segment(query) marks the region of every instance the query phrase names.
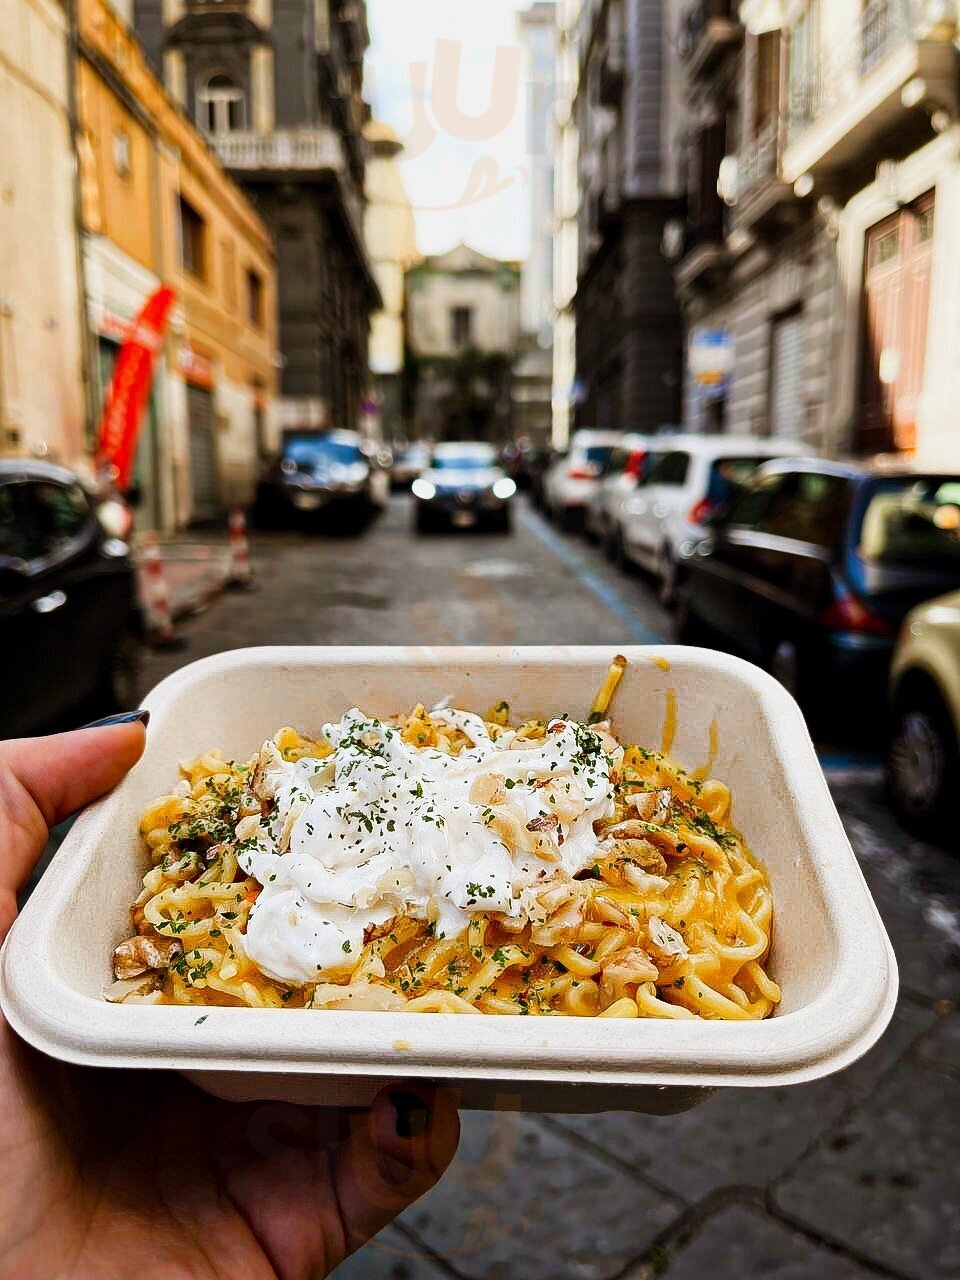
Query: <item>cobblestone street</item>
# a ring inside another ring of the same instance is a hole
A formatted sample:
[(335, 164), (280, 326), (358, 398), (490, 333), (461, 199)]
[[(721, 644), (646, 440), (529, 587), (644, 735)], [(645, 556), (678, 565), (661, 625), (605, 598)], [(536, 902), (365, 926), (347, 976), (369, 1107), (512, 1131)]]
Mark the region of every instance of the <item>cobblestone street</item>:
[[(336, 1273), (345, 1280), (615, 1280), (667, 1275), (672, 1280), (856, 1280), (870, 1276), (941, 1280), (960, 1275), (960, 1212), (955, 1171), (960, 1138), (960, 863), (947, 853), (907, 838), (887, 813), (879, 768), (828, 768), (832, 791), (898, 954), (902, 986), (899, 1008), (888, 1034), (865, 1060), (829, 1080), (789, 1089), (722, 1091), (693, 1112), (665, 1119), (615, 1113), (589, 1117), (519, 1115), (513, 1112), (464, 1115), (461, 1154), (440, 1186)], [(508, 643), (644, 643), (669, 635), (668, 619), (642, 579), (619, 576), (584, 542), (561, 535), (524, 508), (514, 536), (413, 538), (404, 501), (395, 500), (388, 514), (358, 541), (282, 534), (253, 537), (256, 592), (224, 595), (181, 626), (184, 649), (150, 653), (144, 673), (145, 688), (186, 662), (223, 649), (255, 644)]]

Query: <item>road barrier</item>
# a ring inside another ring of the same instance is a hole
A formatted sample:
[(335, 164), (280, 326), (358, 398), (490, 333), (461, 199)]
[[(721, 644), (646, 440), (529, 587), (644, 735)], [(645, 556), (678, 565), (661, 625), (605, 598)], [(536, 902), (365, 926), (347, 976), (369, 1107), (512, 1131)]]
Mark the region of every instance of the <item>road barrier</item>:
[(164, 569), (156, 534), (152, 532), (146, 532), (141, 537), (142, 589), (142, 603), (146, 627), (151, 644), (170, 646), (176, 643), (173, 625), (173, 616), (171, 596)]
[(250, 557), (245, 512), (240, 508), (236, 508), (231, 511), (229, 522), (230, 563), (227, 584), (234, 589), (252, 589), (254, 585)]

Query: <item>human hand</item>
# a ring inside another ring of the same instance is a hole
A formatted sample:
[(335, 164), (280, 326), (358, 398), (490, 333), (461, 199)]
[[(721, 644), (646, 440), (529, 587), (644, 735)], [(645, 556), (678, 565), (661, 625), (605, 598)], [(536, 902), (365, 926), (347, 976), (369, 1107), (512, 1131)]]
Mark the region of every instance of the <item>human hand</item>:
[[(144, 1270), (157, 1280), (180, 1277), (239, 1280), (319, 1280), (434, 1185), (455, 1154), (459, 1131), (456, 1109), (447, 1093), (415, 1081), (382, 1091), (367, 1111), (333, 1111), (278, 1104), (230, 1104), (205, 1095), (174, 1073), (71, 1068), (31, 1050), (0, 1020), (0, 1255), (0, 1273), (23, 1280), (88, 1277), (125, 1279)], [(49, 827), (111, 789), (139, 759), (144, 745), (144, 727), (136, 721), (43, 738), (0, 743), (0, 939), (16, 916), (16, 897), (44, 848)]]

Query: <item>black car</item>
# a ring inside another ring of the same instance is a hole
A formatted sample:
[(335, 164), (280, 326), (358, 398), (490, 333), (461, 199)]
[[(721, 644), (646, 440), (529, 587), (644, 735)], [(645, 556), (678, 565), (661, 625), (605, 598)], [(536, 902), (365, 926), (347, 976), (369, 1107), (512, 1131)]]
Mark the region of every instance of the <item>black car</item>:
[(379, 460), (375, 449), (353, 431), (288, 430), (283, 436), (280, 453), (259, 484), (254, 509), (254, 522), (261, 528), (286, 527), (325, 515), (336, 522), (337, 527), (348, 530), (360, 529), (376, 511), (386, 505), (389, 497), (389, 472)]
[(136, 706), (139, 621), (135, 572), (127, 543), (107, 533), (98, 518), (96, 505), (72, 472), (45, 463), (5, 461), (0, 462), (0, 737), (15, 737), (57, 724), (66, 714), (88, 702), (99, 711)]
[(511, 527), (511, 502), (517, 490), (516, 484), (499, 466), (495, 450), (488, 443), (442, 443), (434, 448), (428, 468), (412, 483), (411, 490), (414, 500), (414, 527), (418, 533), (427, 533), (443, 528), (469, 529), (483, 527), (507, 533)]
[(960, 539), (956, 531), (956, 477), (839, 463), (783, 459), (763, 465), (747, 488), (708, 523), (706, 536), (685, 558), (677, 622), (678, 639), (688, 643), (706, 643), (733, 650), (767, 668), (808, 707), (851, 702), (867, 709), (882, 707), (889, 667), (898, 631), (907, 613), (920, 602), (960, 586)]

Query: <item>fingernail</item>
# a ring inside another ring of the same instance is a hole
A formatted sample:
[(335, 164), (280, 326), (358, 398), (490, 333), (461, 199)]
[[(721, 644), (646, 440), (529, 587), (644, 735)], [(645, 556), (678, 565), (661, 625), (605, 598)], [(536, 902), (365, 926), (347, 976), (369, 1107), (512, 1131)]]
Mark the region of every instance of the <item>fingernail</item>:
[(81, 726), (81, 728), (92, 728), (107, 727), (131, 723), (139, 723), (146, 727), (150, 718), (150, 710), (139, 710), (128, 712), (120, 713), (105, 717)]
[(404, 1090), (393, 1090), (389, 1092), (388, 1097), (394, 1112), (394, 1123), (397, 1136), (408, 1140), (421, 1135), (426, 1131), (429, 1118), (429, 1106), (418, 1094)]

